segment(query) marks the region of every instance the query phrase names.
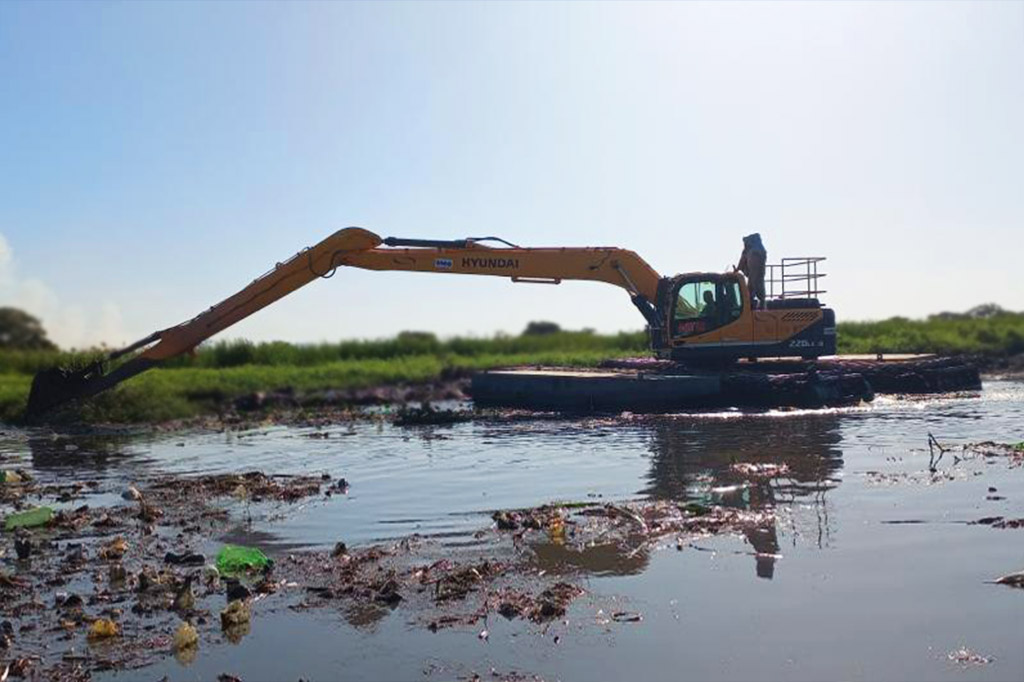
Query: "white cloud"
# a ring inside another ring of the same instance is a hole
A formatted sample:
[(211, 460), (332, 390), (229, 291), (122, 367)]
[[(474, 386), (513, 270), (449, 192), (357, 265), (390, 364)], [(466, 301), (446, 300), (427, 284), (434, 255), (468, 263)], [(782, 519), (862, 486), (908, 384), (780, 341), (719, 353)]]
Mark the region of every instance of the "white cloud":
[(89, 307), (64, 303), (46, 283), (37, 278), (24, 278), (19, 275), (14, 252), (5, 236), (0, 232), (0, 306), (10, 306), (22, 309), (39, 318), (51, 339), (60, 346), (66, 348), (84, 348), (105, 345), (115, 347), (123, 345), (128, 337), (124, 330), (120, 310), (116, 304), (106, 301)]

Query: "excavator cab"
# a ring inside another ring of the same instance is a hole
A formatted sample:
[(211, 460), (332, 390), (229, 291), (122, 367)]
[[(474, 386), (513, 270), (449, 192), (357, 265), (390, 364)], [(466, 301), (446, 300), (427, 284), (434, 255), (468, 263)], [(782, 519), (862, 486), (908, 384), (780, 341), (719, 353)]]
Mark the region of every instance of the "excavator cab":
[(822, 306), (817, 296), (824, 293), (817, 284), (824, 275), (817, 267), (825, 259), (818, 257), (785, 258), (779, 264), (769, 265), (766, 280), (766, 301), (762, 307), (755, 307), (746, 278), (740, 273), (690, 273), (662, 279), (658, 288), (659, 325), (651, 328), (653, 346), (660, 357), (679, 361), (724, 363), (741, 358), (796, 356), (809, 359), (836, 353), (835, 316), (833, 311)]
[(710, 334), (738, 320), (742, 315), (744, 307), (741, 285), (736, 275), (700, 274), (678, 277), (672, 287), (671, 300), (674, 306), (667, 319), (674, 338), (682, 338)]

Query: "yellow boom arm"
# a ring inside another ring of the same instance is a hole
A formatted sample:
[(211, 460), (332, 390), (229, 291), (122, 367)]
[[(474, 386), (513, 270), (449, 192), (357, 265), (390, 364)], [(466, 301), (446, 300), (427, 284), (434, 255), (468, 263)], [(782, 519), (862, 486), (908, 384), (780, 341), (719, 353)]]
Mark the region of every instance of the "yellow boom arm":
[[(491, 248), (473, 240), (446, 242), (393, 239), (383, 240), (372, 232), (352, 227), (341, 230), (276, 267), (239, 292), (185, 323), (158, 333), (159, 341), (139, 356), (153, 360), (164, 360), (191, 350), (203, 341), (319, 277), (330, 276), (338, 266), (349, 266), (372, 270), (411, 271), (511, 277), (514, 281), (557, 282), (564, 280), (586, 280), (606, 282), (624, 288), (634, 297), (641, 296), (648, 301), (655, 301), (659, 275), (634, 252), (616, 248)], [(391, 248), (388, 244), (418, 244), (407, 248)]]

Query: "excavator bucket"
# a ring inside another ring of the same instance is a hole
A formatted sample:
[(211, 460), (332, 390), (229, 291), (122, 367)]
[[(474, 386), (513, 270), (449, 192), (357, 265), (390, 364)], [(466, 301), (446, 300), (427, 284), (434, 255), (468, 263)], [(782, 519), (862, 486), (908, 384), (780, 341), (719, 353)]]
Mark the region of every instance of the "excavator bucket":
[(80, 368), (55, 367), (38, 372), (33, 379), (25, 414), (27, 421), (33, 421), (53, 410), (72, 401), (93, 396), (120, 382), (153, 366), (154, 362), (143, 358), (134, 358), (122, 364), (110, 372), (105, 372), (105, 361), (97, 361)]
[(56, 407), (88, 392), (88, 388), (102, 373), (102, 363), (96, 363), (81, 369), (71, 369), (60, 367), (49, 368), (38, 372), (33, 379), (26, 409), (26, 417), (30, 419), (38, 417)]

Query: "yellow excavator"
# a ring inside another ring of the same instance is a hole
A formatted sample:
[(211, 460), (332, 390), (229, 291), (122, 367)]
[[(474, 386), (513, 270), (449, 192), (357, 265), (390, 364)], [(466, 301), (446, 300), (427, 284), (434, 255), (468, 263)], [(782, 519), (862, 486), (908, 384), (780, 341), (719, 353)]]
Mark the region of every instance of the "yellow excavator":
[[(441, 241), (437, 240), (386, 238), (356, 226), (340, 230), (275, 267), (235, 294), (188, 321), (154, 333), (86, 367), (77, 369), (55, 368), (38, 372), (32, 384), (26, 414), (35, 418), (69, 401), (92, 396), (171, 358), (194, 351), (201, 342), (316, 279), (331, 277), (338, 267), (508, 277), (517, 282), (557, 284), (564, 280), (601, 281), (623, 288), (646, 321), (652, 350), (659, 357), (687, 363), (722, 364), (742, 358), (793, 356), (808, 358), (836, 354), (835, 314), (817, 300), (818, 258), (784, 259), (780, 265), (768, 267), (772, 291), (763, 302), (752, 301), (746, 278), (740, 272), (683, 274), (664, 278), (633, 251), (610, 247), (560, 248), (524, 248), (495, 237)], [(805, 282), (806, 288), (793, 290), (793, 281)]]

